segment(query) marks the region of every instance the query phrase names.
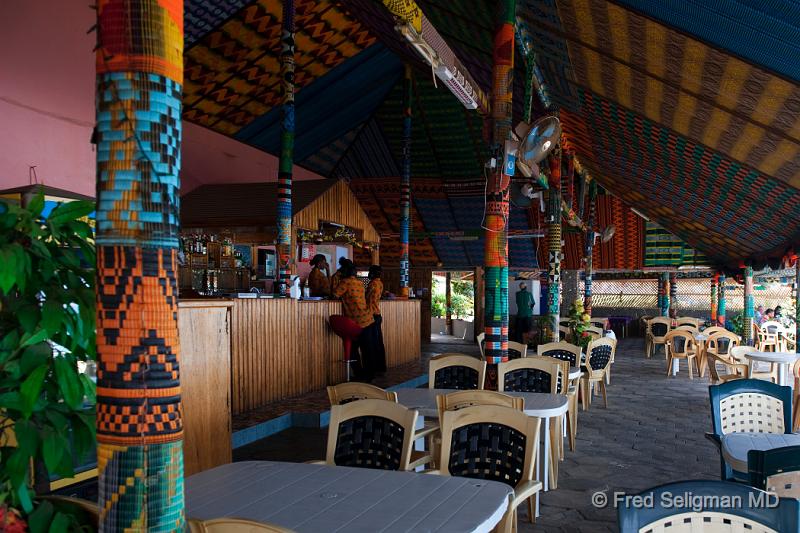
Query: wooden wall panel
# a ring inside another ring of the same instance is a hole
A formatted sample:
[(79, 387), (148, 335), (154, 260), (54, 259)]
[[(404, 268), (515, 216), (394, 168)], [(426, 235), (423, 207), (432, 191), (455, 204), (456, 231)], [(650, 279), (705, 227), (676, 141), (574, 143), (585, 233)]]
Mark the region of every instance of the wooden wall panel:
[(371, 242), (380, 242), (380, 236), (372, 224), (347, 183), (340, 180), (337, 184), (302, 210), (294, 215), (293, 224), (295, 228), (304, 228), (314, 230), (318, 228), (319, 221), (334, 221), (363, 231), (363, 240)]
[[(341, 314), (341, 303), (337, 301), (319, 301), (299, 302), (287, 299), (241, 299), (233, 301), (231, 342), (233, 413), (238, 414), (278, 400), (321, 389), (328, 385), (345, 381), (342, 341), (328, 327), (328, 318), (333, 314)], [(384, 317), (384, 338), (387, 351), (387, 364), (391, 367), (412, 361), (420, 357), (420, 303), (415, 301), (381, 301)]]
[(233, 302), (220, 300), (206, 301), (185, 301), (179, 303), (178, 325), (181, 342), (181, 357), (180, 364), (184, 434), (184, 472), (188, 475), (231, 462), (231, 401), (230, 308)]

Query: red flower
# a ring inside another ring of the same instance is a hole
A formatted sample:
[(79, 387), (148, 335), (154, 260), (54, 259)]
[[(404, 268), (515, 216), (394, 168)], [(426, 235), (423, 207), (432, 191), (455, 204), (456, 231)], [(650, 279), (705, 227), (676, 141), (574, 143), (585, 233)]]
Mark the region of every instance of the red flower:
[(19, 512), (14, 509), (10, 509), (5, 506), (0, 506), (0, 531), (7, 533), (24, 533), (28, 530), (26, 522), (20, 517)]
[(589, 333), (585, 331), (583, 332), (582, 333), (582, 337), (588, 337), (589, 335)]

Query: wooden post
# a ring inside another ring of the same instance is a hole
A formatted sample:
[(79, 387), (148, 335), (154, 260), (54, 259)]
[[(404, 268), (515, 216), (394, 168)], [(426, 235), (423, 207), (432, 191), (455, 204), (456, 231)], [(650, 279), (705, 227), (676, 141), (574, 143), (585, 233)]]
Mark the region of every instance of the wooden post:
[(447, 335), (453, 335), (452, 320), (452, 307), (451, 284), (451, 274), (448, 270), (445, 275), (445, 281), (446, 285), (445, 290), (445, 304), (446, 308), (445, 325), (445, 331)]
[(722, 272), (719, 277), (719, 297), (717, 313), (718, 323), (719, 327), (726, 327), (726, 296), (725, 291), (726, 277)]
[(177, 276), (180, 220), (179, 205), (182, 118), (181, 105), (183, 74), (183, 0), (100, 0), (97, 4), (96, 99), (97, 179), (97, 287), (97, 446), (100, 531), (183, 531), (185, 527), (184, 506), (183, 438), (179, 360)]
[(505, 142), (510, 139), (512, 117), (514, 57), (514, 27), (516, 0), (501, 0), (493, 45), (493, 104), (492, 108), (493, 130), (492, 154), (497, 164), (489, 177), (486, 190), (485, 226), (485, 304), (484, 315), (485, 355), (490, 362), (508, 360), (508, 264), (507, 221), (509, 214), (509, 192), (510, 176), (506, 175), (504, 166)]
[(278, 284), (279, 296), (288, 296), (293, 256), (297, 253), (292, 249), (292, 189), (295, 130), (295, 115), (294, 94), (295, 64), (294, 60), (295, 44), (294, 0), (283, 0), (283, 17), (281, 35), (281, 48), (280, 57), (282, 104), (281, 109), (281, 147), (278, 177), (278, 191), (276, 217), (277, 226)]
[(404, 74), (403, 87), (403, 120), (402, 143), (402, 163), (400, 197), (400, 245), (401, 249), (400, 266), (400, 297), (408, 297), (409, 289), (409, 244), (411, 177), (412, 110), (411, 106), (412, 96), (412, 73), (410, 65), (406, 65)]
[(753, 267), (747, 264), (744, 268), (744, 303), (742, 327), (743, 329), (742, 336), (743, 344), (751, 345), (753, 341), (752, 335), (753, 331), (754, 306), (753, 285)]

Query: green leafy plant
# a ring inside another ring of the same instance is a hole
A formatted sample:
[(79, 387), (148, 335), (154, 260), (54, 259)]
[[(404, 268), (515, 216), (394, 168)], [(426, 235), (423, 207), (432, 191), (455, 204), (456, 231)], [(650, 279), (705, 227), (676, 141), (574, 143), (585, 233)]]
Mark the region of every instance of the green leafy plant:
[(95, 383), (78, 369), (78, 362), (95, 359), (95, 250), (90, 226), (80, 219), (95, 210), (92, 203), (79, 201), (60, 204), (43, 218), (44, 198), (40, 192), (25, 208), (0, 200), (0, 432), (0, 506), (9, 511), (18, 510), (32, 532), (77, 530), (76, 519), (46, 502), (34, 500), (30, 464), (37, 465), (37, 471), (67, 477), (73, 476), (73, 456), (84, 457), (95, 445), (95, 426), (94, 419)]
[(431, 305), (431, 312), (433, 317), (440, 318), (444, 318), (446, 313), (445, 298), (444, 294), (434, 294), (432, 298)]
[(585, 350), (588, 348), (591, 338), (587, 330), (591, 325), (591, 316), (585, 312), (584, 307), (583, 299), (576, 299), (569, 310), (569, 325), (574, 344), (581, 346)]

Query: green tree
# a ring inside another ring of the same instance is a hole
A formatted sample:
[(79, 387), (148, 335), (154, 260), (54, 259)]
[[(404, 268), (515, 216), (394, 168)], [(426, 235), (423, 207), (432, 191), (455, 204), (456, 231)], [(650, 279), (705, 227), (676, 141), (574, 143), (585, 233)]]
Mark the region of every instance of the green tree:
[(94, 418), (95, 384), (78, 370), (78, 362), (95, 358), (95, 252), (90, 225), (80, 220), (95, 209), (90, 202), (62, 203), (43, 219), (44, 198), (40, 192), (25, 208), (0, 200), (0, 431), (0, 505), (21, 511), (32, 531), (66, 531), (77, 529), (75, 518), (49, 502), (34, 501), (29, 468), (31, 461), (47, 472), (65, 477), (73, 476), (73, 450), (79, 457), (95, 447), (95, 425)]

